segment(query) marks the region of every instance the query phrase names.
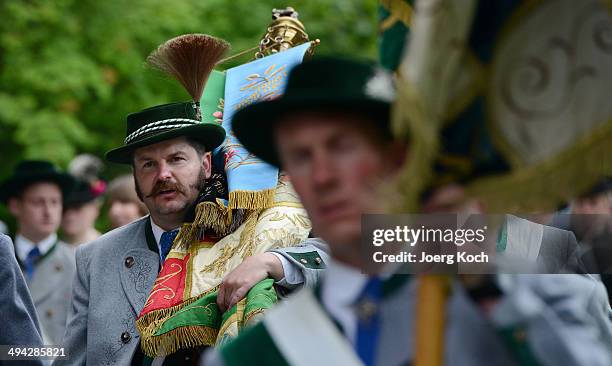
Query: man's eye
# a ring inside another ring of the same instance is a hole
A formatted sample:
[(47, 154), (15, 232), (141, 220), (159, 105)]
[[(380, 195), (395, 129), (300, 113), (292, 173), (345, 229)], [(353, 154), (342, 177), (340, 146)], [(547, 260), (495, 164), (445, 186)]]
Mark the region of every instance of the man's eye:
[(149, 168), (153, 166), (153, 162), (147, 161), (149, 162), (145, 162), (142, 166), (142, 168)]
[(335, 150), (340, 151), (349, 151), (353, 149), (354, 145), (352, 141), (350, 139), (346, 138), (342, 138), (336, 142), (335, 147), (334, 145)]
[(310, 158), (309, 154), (304, 152), (296, 152), (296, 153), (289, 155), (288, 159), (287, 160), (291, 162), (292, 165), (298, 165), (302, 166), (307, 164), (309, 162)]
[(184, 158), (180, 156), (177, 156), (170, 159), (172, 160), (170, 161), (174, 162), (178, 162), (186, 160)]

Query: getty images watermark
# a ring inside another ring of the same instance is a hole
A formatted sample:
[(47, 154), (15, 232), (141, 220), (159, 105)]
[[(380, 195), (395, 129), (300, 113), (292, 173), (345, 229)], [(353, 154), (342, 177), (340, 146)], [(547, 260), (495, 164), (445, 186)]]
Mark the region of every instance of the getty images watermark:
[[(484, 244), (486, 237), (487, 226), (477, 229), (454, 229), (428, 228), (423, 225), (419, 228), (411, 228), (407, 225), (399, 226), (399, 225), (392, 229), (375, 229), (373, 232), (373, 238), (372, 243), (376, 248), (391, 243), (402, 243), (414, 248), (417, 244), (424, 245), (428, 245), (434, 243), (444, 243), (448, 245), (453, 244), (460, 247), (467, 243)], [(485, 251), (481, 251), (477, 254), (470, 254), (465, 251), (457, 250), (457, 252), (452, 254), (436, 254), (425, 251), (420, 251), (420, 257), (415, 253), (403, 251), (393, 254), (385, 254), (381, 251), (374, 251), (372, 260), (377, 263), (393, 262), (410, 263), (441, 263), (454, 264), (455, 262), (462, 263), (489, 263), (489, 257)]]
[[(385, 271), (416, 274), (422, 273), (469, 274), (511, 273), (569, 273), (580, 272), (601, 273), (612, 270), (612, 253), (599, 250), (593, 253), (601, 263), (597, 266), (585, 264), (584, 247), (580, 246), (572, 231), (538, 223), (529, 218), (512, 215), (476, 215), (430, 214), (428, 215), (364, 215), (362, 219), (362, 255), (368, 272), (376, 272)], [(598, 222), (605, 222), (606, 217), (599, 217)], [(612, 235), (607, 237), (608, 243), (612, 243)], [(593, 218), (581, 217), (582, 221)]]

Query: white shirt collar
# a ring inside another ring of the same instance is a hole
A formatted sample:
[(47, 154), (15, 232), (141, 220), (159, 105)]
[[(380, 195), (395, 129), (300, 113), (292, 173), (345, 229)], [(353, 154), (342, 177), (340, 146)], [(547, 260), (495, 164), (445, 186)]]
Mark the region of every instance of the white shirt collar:
[(35, 243), (20, 234), (16, 234), (15, 240), (16, 252), (19, 259), (23, 262), (26, 260), (28, 254), (34, 247), (38, 247), (40, 252), (41, 256), (46, 254), (53, 246), (57, 242), (58, 238), (56, 233), (54, 233), (37, 243)]
[(325, 277), (321, 285), (321, 300), (324, 306), (342, 327), (350, 342), (354, 344), (356, 336), (356, 315), (354, 309), (354, 305), (361, 293), (368, 280), (368, 276), (356, 269), (331, 259), (329, 264), (326, 270)]
[(325, 275), (325, 279), (322, 283), (322, 299), (344, 305), (351, 305), (356, 301), (360, 294), (368, 279), (368, 276), (357, 269), (353, 268), (335, 260), (331, 259)]
[(160, 247), (160, 242), (161, 236), (165, 231), (154, 222), (152, 218), (151, 218), (150, 222), (151, 222), (152, 231), (158, 248)]

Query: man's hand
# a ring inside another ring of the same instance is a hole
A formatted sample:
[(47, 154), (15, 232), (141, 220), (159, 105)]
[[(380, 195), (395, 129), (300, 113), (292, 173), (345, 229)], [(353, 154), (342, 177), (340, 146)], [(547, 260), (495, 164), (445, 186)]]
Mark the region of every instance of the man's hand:
[(217, 297), (217, 303), (221, 311), (224, 312), (246, 296), (249, 290), (257, 283), (269, 277), (273, 278), (277, 281), (284, 277), (283, 267), (281, 261), (273, 253), (260, 253), (252, 256), (246, 259), (237, 267), (225, 276), (220, 285)]

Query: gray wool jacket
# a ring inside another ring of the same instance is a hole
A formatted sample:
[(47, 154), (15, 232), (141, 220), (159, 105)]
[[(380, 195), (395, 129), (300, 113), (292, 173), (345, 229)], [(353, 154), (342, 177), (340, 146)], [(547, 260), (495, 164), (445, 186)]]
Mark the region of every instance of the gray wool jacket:
[[(2, 297), (0, 301), (0, 324), (2, 324), (2, 329), (0, 332), (0, 345), (39, 346), (43, 344), (35, 308), (24, 278), (17, 262), (11, 238), (3, 234), (0, 234), (0, 282)], [(42, 365), (41, 360), (25, 361), (15, 361), (11, 363), (7, 360), (0, 360), (0, 365), (18, 364), (33, 365)]]

